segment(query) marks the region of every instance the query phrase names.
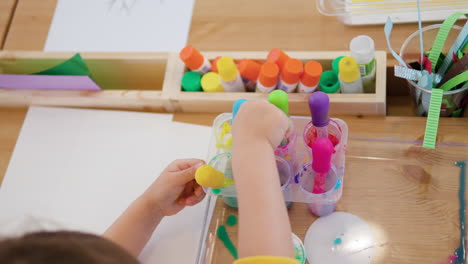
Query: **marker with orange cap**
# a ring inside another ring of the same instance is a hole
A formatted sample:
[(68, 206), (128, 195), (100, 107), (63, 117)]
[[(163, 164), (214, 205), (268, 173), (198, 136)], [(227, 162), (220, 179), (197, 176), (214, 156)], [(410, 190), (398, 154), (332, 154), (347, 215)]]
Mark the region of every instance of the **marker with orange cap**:
[(296, 88), (300, 80), (301, 76), (303, 72), (303, 65), (301, 61), (297, 59), (288, 59), (285, 64), (283, 69), (281, 73), (280, 82), (278, 88), (279, 89), (284, 91), (288, 93), (293, 93)]
[(279, 69), (281, 73), (287, 60), (291, 58), (285, 53), (281, 50), (277, 48), (273, 48), (269, 53), (267, 57), (267, 62), (271, 62), (277, 64), (279, 68)]
[(317, 88), (319, 83), (320, 77), (323, 71), (322, 65), (319, 62), (315, 61), (310, 61), (305, 64), (304, 68), (304, 72), (301, 78), (301, 80), (299, 84), (299, 92), (302, 93), (310, 93), (314, 92)]
[(259, 75), (257, 83), (257, 92), (268, 93), (269, 93), (276, 89), (277, 83), (278, 82), (279, 68), (277, 64), (270, 62), (266, 62), (261, 66)]
[(245, 87), (241, 77), (235, 63), (233, 59), (229, 57), (221, 57), (217, 62), (217, 66), (221, 83), (223, 87), (226, 92), (245, 92)]
[(247, 92), (251, 92), (255, 91), (256, 87), (257, 80), (259, 75), (261, 65), (258, 63), (252, 60), (246, 59), (242, 59), (237, 66), (245, 86)]
[(211, 71), (217, 73), (218, 73), (217, 65), (217, 61), (223, 56), (217, 56), (216, 58), (212, 60), (211, 67)]
[(352, 57), (347, 56), (342, 58), (339, 63), (339, 78), (341, 86), (341, 93), (363, 93), (363, 84), (357, 61)]
[(203, 74), (208, 72), (211, 71), (211, 65), (208, 59), (203, 56), (199, 51), (191, 46), (186, 46), (180, 51), (179, 56), (181, 59), (191, 71), (199, 72), (199, 73)]

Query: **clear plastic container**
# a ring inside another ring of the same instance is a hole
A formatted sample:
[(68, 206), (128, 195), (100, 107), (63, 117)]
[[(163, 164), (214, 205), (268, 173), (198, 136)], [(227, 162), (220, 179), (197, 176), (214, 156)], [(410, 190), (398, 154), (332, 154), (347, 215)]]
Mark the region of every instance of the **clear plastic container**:
[[(316, 6), (320, 13), (329, 16), (335, 16), (343, 23), (349, 25), (380, 24), (384, 24), (389, 16), (394, 23), (405, 23), (417, 21), (417, 4), (416, 0), (402, 0), (398, 1), (392, 0), (370, 0), (366, 1), (346, 0), (316, 0)], [(442, 21), (455, 12), (468, 13), (468, 2), (461, 0), (435, 0), (431, 1), (421, 1), (422, 21)]]
[[(447, 91), (443, 93), (442, 105), (440, 116), (452, 116), (453, 113), (461, 112), (463, 107), (463, 100), (468, 94), (468, 86), (464, 86), (466, 87), (455, 90)], [(418, 86), (414, 81), (407, 80), (411, 96), (415, 105), (417, 115), (422, 116), (427, 115), (430, 99), (431, 91)], [(400, 49), (400, 55), (405, 62), (409, 63), (421, 60), (420, 59), (419, 36), (419, 31), (416, 31), (407, 38)], [(422, 28), (424, 47), (426, 51), (430, 48), (440, 28), (440, 23)], [(454, 25), (448, 36), (444, 47), (442, 53), (447, 54), (455, 40), (460, 33), (461, 27)]]
[[(301, 188), (300, 181), (301, 177), (309, 178), (310, 170), (307, 169), (312, 159), (310, 148), (303, 140), (297, 140), (297, 133), (294, 131), (311, 131), (306, 128), (311, 118), (303, 117), (291, 117), (292, 124), (295, 129), (289, 136), (289, 147), (275, 151), (282, 186), (285, 202), (299, 202), (313, 204), (318, 208), (322, 202), (326, 208), (331, 203), (336, 203), (341, 197), (342, 193), (345, 162), (345, 153), (348, 137), (348, 129), (346, 123), (339, 119), (334, 118), (330, 119), (329, 129), (329, 133), (337, 137), (338, 142), (335, 146), (335, 152), (332, 157), (332, 164), (334, 175), (330, 178), (338, 188), (330, 189), (326, 194), (326, 199), (319, 195), (310, 195)], [(208, 164), (225, 173), (226, 177), (232, 178), (231, 154), (226, 152), (222, 149), (211, 146), (211, 151), (209, 156), (211, 160)], [(231, 199), (236, 197), (235, 186), (218, 189), (214, 193), (222, 198), (226, 204), (237, 209), (237, 199)], [(220, 123), (226, 122), (231, 119), (231, 113), (223, 113), (215, 119), (213, 127), (215, 134)], [(314, 140), (312, 135), (310, 143)]]
[(319, 216), (325, 216), (331, 214), (335, 210), (337, 201), (339, 200), (339, 196), (341, 196), (341, 192), (336, 192), (341, 186), (341, 181), (337, 174), (336, 168), (333, 165), (327, 175), (325, 184), (324, 193), (318, 194), (312, 192), (314, 185), (314, 181), (315, 173), (311, 166), (311, 162), (303, 166), (303, 171), (298, 179), (301, 190), (307, 198), (307, 199), (311, 201), (308, 205), (309, 209), (314, 215)]
[[(220, 171), (224, 173), (225, 177), (233, 179), (232, 166), (232, 157), (231, 153), (220, 153), (211, 159), (208, 164)], [(288, 186), (289, 182), (292, 177), (293, 173), (292, 169), (287, 161), (280, 157), (276, 156), (276, 163), (281, 184), (281, 188), (284, 190), (285, 187)], [(238, 208), (237, 196), (236, 191), (235, 185), (231, 186), (220, 189), (212, 189), (213, 194), (217, 195), (222, 198), (225, 204), (232, 208)], [(286, 202), (286, 206), (289, 207), (290, 203)], [(208, 188), (205, 188), (205, 191), (208, 191)]]
[[(335, 152), (332, 157), (332, 161), (334, 165), (338, 168), (344, 167), (345, 157), (345, 150), (346, 152), (345, 143), (342, 139), (347, 139), (347, 127), (344, 121), (335, 118), (331, 118), (329, 123), (327, 127), (328, 132), (330, 141), (332, 142), (334, 146)], [(313, 159), (312, 151), (311, 147), (317, 137), (316, 129), (312, 122), (309, 122), (306, 126), (303, 131), (303, 140), (305, 144), (306, 151), (310, 158)]]

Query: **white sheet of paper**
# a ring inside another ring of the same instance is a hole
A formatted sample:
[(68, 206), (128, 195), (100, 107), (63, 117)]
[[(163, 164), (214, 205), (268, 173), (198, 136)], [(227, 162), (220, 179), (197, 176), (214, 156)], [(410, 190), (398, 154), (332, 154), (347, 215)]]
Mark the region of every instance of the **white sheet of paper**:
[[(0, 223), (5, 223), (19, 217), (28, 217), (30, 223), (31, 219), (43, 219), (57, 223), (67, 228), (100, 234), (120, 215), (127, 206), (151, 184), (165, 167), (172, 161), (179, 158), (198, 158), (205, 159), (211, 131), (209, 127), (171, 122), (172, 115), (93, 110), (37, 107), (31, 107), (25, 120), (0, 191)], [(143, 263), (195, 263), (206, 207), (206, 199), (200, 205), (185, 209), (179, 214), (163, 219), (147, 246), (140, 257)]]
[(69, 51), (94, 52), (113, 51), (118, 52), (123, 51), (134, 52), (179, 52), (186, 44), (193, 10), (194, 0), (59, 0), (55, 12), (44, 49), (46, 51)]

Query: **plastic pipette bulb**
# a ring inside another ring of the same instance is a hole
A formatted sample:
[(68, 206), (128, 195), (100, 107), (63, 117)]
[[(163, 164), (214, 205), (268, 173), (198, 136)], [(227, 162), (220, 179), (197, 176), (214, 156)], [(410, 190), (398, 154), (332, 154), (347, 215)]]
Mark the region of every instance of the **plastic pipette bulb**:
[(285, 91), (279, 90), (275, 90), (271, 92), (268, 97), (268, 101), (273, 104), (281, 110), (288, 116), (289, 116), (289, 110), (288, 95)]
[(327, 126), (329, 123), (329, 98), (327, 94), (320, 91), (312, 93), (309, 97), (308, 102), (312, 118), (312, 122), (317, 132), (317, 138), (328, 138), (328, 133)]
[(206, 187), (217, 189), (234, 185), (234, 181), (233, 180), (226, 177), (224, 175), (221, 171), (217, 170), (211, 166), (209, 165), (203, 165), (197, 169), (195, 175), (195, 179), (197, 183), (201, 186)]
[(232, 120), (231, 122), (232, 124), (234, 120), (237, 114), (237, 113), (242, 105), (244, 103), (248, 100), (245, 99), (239, 99), (235, 101), (232, 107)]
[(317, 138), (312, 145), (312, 152), (313, 156), (312, 167), (315, 173), (314, 180), (314, 186), (312, 192), (316, 194), (324, 193), (325, 191), (326, 176), (331, 168), (331, 159), (334, 149), (332, 142), (327, 138)]

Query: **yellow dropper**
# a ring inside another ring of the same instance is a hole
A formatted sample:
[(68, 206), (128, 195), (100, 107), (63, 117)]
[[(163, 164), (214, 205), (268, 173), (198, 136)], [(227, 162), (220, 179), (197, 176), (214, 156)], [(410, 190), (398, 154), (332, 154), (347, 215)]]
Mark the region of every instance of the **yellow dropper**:
[(227, 187), (234, 185), (234, 181), (233, 180), (226, 177), (224, 175), (221, 171), (217, 170), (211, 166), (209, 165), (203, 165), (197, 169), (195, 175), (195, 179), (196, 181), (200, 186), (214, 188), (212, 189), (217, 189)]

